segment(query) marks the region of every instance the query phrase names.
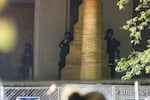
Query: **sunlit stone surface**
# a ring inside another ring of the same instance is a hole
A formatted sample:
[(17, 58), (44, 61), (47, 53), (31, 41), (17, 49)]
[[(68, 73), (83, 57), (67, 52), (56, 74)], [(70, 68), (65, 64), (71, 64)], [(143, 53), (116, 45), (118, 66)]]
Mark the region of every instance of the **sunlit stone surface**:
[(107, 79), (109, 76), (109, 69), (107, 66), (106, 50), (104, 40), (104, 34), (102, 30), (102, 5), (101, 0), (83, 0), (82, 4), (80, 5), (79, 12), (78, 21), (74, 28), (74, 40), (71, 44), (70, 48), (70, 52), (68, 56), (67, 57), (66, 65), (64, 69), (62, 71), (62, 79), (67, 80), (92, 80)]

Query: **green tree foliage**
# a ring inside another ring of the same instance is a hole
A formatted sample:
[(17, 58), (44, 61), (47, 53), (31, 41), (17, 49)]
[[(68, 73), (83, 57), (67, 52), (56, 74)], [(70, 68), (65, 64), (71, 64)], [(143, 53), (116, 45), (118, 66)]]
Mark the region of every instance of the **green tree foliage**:
[[(137, 75), (139, 75), (143, 72), (147, 74), (149, 74), (150, 72), (150, 39), (148, 39), (147, 42), (147, 49), (141, 52), (139, 51), (135, 51), (133, 50), (130, 55), (126, 58), (122, 58), (118, 60), (116, 60), (117, 64), (115, 70), (118, 72), (123, 72), (126, 74), (120, 78), (123, 80), (125, 80), (130, 79)], [(142, 31), (146, 29), (150, 29), (150, 0), (139, 0), (139, 3), (134, 10), (137, 12), (137, 16), (134, 17), (128, 20), (125, 25), (122, 26), (122, 29), (129, 31), (131, 40), (131, 44), (136, 45), (138, 45), (142, 39), (141, 37)], [(124, 10), (126, 3), (127, 5), (130, 0), (120, 0), (117, 3), (117, 5), (121, 11), (123, 8)]]

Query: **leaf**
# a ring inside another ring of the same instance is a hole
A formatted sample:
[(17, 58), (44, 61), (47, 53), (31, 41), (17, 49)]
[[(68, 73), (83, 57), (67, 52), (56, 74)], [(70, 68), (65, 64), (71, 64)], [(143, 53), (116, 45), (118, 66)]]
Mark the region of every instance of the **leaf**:
[(140, 25), (136, 27), (140, 30), (143, 30), (144, 29), (143, 25)]
[(128, 20), (127, 22), (128, 26), (130, 24), (132, 24), (132, 20)]
[(131, 40), (131, 44), (135, 43), (134, 42), (134, 40)]
[(132, 27), (128, 29), (130, 30), (129, 31), (134, 33), (134, 31), (135, 33), (137, 28), (136, 27)]
[(124, 25), (122, 28), (122, 29), (127, 30), (129, 29), (129, 26), (128, 25)]
[(150, 73), (150, 66), (147, 66), (145, 69), (146, 73)]
[(150, 39), (149, 40), (148, 38), (147, 43), (150, 44)]
[(136, 32), (135, 36), (137, 40), (138, 39), (141, 39), (141, 32)]

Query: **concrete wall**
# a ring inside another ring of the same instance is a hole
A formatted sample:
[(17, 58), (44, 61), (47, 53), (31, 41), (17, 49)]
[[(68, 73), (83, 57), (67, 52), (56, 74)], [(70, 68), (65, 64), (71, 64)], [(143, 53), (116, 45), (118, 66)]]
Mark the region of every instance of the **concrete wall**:
[(59, 42), (64, 38), (65, 27), (66, 19), (66, 0), (35, 0), (35, 29), (34, 44), (35, 48), (34, 55), (35, 55), (34, 60), (34, 72), (35, 80), (42, 80), (57, 79), (58, 75), (58, 65), (60, 48), (58, 46)]

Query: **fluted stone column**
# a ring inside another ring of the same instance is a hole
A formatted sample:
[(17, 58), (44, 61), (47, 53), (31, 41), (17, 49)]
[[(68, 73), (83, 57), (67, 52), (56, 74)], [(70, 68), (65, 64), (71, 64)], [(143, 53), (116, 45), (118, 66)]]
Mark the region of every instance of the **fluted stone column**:
[(104, 53), (105, 52), (103, 48), (104, 43), (103, 42), (104, 39), (102, 31), (102, 7), (101, 0), (84, 0), (84, 13), (83, 24), (82, 41), (82, 49), (81, 54), (82, 52), (81, 69), (81, 79), (86, 80), (94, 80), (99, 79), (103, 76), (101, 76), (102, 72), (102, 66), (104, 66), (102, 62), (103, 58), (102, 53)]
[(67, 57), (66, 65), (64, 69), (62, 71), (62, 79), (69, 80), (94, 80), (105, 79), (109, 77), (109, 68), (107, 67), (106, 48), (105, 49), (106, 46), (104, 42), (104, 34), (102, 31), (102, 5), (101, 0), (83, 0), (82, 4), (80, 5), (79, 12), (79, 18), (78, 22), (75, 26), (74, 36), (74, 40), (71, 44), (70, 48), (70, 52), (68, 56)]

